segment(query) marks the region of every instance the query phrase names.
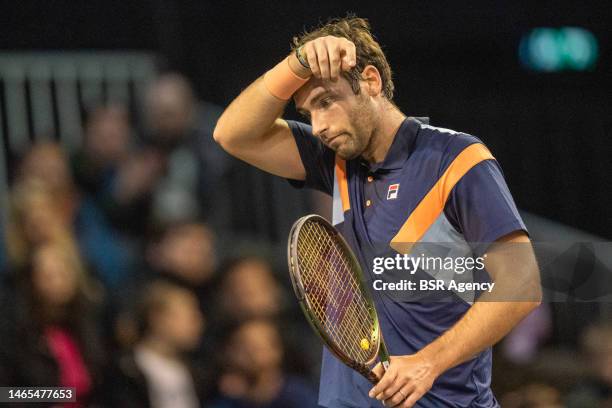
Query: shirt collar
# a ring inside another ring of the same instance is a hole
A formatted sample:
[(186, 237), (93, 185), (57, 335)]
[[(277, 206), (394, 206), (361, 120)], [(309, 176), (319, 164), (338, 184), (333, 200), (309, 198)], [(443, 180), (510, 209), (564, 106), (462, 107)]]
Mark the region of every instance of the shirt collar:
[(405, 162), (408, 158), (420, 127), (420, 122), (416, 119), (412, 117), (407, 117), (400, 126), (389, 149), (385, 158), (382, 162), (371, 164), (363, 160), (362, 159), (362, 164), (369, 168), (369, 171), (373, 173), (379, 171), (389, 171), (402, 168)]

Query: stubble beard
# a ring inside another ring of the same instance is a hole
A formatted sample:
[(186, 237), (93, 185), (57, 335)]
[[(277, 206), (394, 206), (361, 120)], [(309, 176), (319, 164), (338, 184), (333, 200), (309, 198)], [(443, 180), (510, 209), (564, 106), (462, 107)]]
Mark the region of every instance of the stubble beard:
[(369, 149), (375, 124), (373, 112), (367, 105), (365, 98), (356, 107), (351, 113), (350, 118), (350, 122), (352, 125), (352, 132), (347, 132), (347, 136), (348, 140), (340, 146), (336, 153), (341, 158), (345, 160), (351, 160), (360, 156)]

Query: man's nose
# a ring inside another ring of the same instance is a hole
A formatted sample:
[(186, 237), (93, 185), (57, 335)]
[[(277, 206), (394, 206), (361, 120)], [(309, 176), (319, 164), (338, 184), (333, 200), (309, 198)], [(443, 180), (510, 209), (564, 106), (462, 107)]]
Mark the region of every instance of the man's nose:
[(318, 115), (313, 114), (311, 118), (311, 122), (313, 135), (319, 138), (324, 142), (328, 136), (327, 131), (328, 133), (328, 126), (326, 122), (321, 119)]

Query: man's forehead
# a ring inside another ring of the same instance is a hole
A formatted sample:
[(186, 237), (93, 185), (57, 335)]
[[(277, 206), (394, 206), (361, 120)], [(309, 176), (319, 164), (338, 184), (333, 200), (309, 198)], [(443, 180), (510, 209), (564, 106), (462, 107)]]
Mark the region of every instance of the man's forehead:
[(308, 104), (318, 95), (330, 89), (329, 84), (324, 83), (321, 79), (316, 78), (312, 78), (294, 94), (293, 98), (297, 109), (306, 109)]

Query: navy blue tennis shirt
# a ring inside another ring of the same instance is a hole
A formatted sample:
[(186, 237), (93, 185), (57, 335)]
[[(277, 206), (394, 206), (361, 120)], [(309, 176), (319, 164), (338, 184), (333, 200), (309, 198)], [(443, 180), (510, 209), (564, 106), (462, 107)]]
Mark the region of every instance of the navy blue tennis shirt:
[[(413, 118), (406, 118), (401, 125), (383, 162), (371, 165), (360, 158), (344, 161), (312, 134), (311, 126), (295, 121), (288, 121), (306, 171), (306, 181), (289, 180), (294, 186), (316, 189), (333, 196), (333, 223), (354, 251), (364, 271), (366, 283), (372, 293), (372, 258), (383, 244), (393, 253), (406, 251), (406, 243), (425, 242), (486, 243), (479, 247), (469, 246), (474, 253), (481, 254), (486, 250), (486, 245), (516, 230), (526, 231), (498, 164), (480, 140), (470, 135), (427, 125)], [(470, 303), (461, 300), (454, 302), (402, 301), (383, 292), (374, 292), (373, 296), (384, 338), (391, 355), (411, 355), (433, 341), (456, 323), (470, 307)], [(493, 354), (489, 348), (468, 361), (445, 372), (435, 381), (430, 391), (416, 404), (420, 407), (499, 407), (490, 387)], [(381, 403), (367, 396), (372, 384), (324, 350), (320, 385), (319, 404), (325, 407), (382, 407)]]

